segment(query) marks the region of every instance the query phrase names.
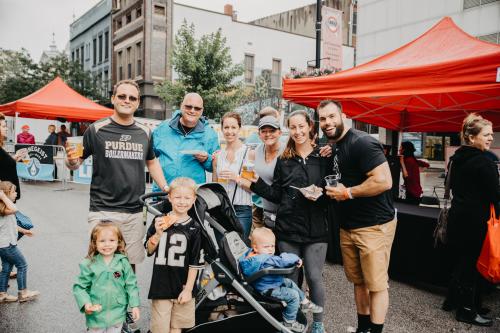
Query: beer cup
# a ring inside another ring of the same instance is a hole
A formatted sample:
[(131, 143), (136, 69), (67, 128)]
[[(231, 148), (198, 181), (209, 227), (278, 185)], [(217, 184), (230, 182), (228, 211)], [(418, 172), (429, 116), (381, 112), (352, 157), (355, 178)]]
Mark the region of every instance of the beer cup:
[(67, 137), (67, 146), (71, 148), (73, 150), (70, 157), (73, 158), (81, 158), (83, 155), (83, 148), (82, 137)]
[(244, 164), (242, 168), (241, 177), (242, 177), (248, 180), (251, 180), (255, 178), (254, 165), (254, 164), (249, 162), (245, 164)]

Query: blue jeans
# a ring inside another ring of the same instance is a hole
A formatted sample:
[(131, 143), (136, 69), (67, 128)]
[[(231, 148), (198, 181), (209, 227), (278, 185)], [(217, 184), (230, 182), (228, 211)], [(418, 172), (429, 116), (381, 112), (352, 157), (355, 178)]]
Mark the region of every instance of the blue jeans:
[(252, 206), (244, 205), (235, 205), (234, 207), (236, 215), (239, 221), (243, 228), (243, 238), (244, 240), (248, 239), (248, 238), (250, 234), (252, 223)]
[(270, 295), (273, 297), (283, 301), (287, 304), (283, 311), (283, 319), (289, 322), (296, 321), (297, 313), (300, 307), (301, 302), (304, 300), (305, 296), (303, 291), (297, 286), (295, 282), (285, 277), (282, 284), (279, 288), (273, 289)]
[(18, 290), (26, 289), (27, 264), (24, 257), (16, 245), (11, 245), (7, 247), (0, 248), (0, 257), (2, 261), (2, 270), (0, 273), (0, 292), (7, 292), (9, 277), (14, 265), (17, 269), (17, 278)]

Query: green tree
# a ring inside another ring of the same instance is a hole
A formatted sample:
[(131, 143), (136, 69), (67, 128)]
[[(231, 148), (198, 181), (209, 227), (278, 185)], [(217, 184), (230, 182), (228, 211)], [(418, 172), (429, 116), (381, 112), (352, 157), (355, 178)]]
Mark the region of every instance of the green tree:
[(157, 94), (171, 106), (178, 107), (181, 103), (184, 95), (188, 92), (198, 92), (204, 100), (204, 113), (208, 118), (219, 119), (222, 114), (233, 109), (239, 102), (242, 97), (243, 83), (235, 80), (244, 73), (242, 64), (233, 65), (229, 49), (226, 45), (226, 39), (222, 34), (220, 28), (217, 32), (202, 36), (199, 40), (194, 39), (195, 28), (193, 24), (188, 25), (185, 20), (176, 35), (172, 55), (172, 65), (179, 78), (174, 82), (166, 80), (155, 87)]
[(30, 94), (43, 86), (43, 85), (39, 80), (39, 71), (38, 66), (34, 64), (26, 49), (19, 51), (6, 50), (0, 48), (0, 104), (2, 104), (17, 100)]
[(103, 82), (101, 81), (89, 71), (84, 71), (80, 63), (71, 61), (65, 54), (61, 54), (40, 65), (41, 81), (48, 83), (58, 76), (62, 78), (68, 85), (82, 95), (96, 102), (103, 104), (108, 103), (107, 93)]
[(107, 95), (102, 83), (94, 77), (90, 71), (84, 71), (79, 63), (70, 61), (64, 53), (55, 57), (43, 64), (38, 64), (34, 63), (29, 54), (24, 48), (20, 51), (5, 50), (0, 48), (0, 104), (11, 102), (24, 97), (36, 91), (54, 79), (59, 76), (71, 87), (84, 96), (102, 104), (109, 102)]

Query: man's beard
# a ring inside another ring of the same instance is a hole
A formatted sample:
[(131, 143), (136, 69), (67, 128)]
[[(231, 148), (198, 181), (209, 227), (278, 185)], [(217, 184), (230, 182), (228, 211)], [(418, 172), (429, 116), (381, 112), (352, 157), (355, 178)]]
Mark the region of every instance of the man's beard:
[(343, 120), (340, 120), (340, 123), (336, 126), (334, 134), (331, 136), (329, 136), (325, 131), (324, 133), (328, 139), (336, 142), (341, 136), (344, 130), (344, 127)]

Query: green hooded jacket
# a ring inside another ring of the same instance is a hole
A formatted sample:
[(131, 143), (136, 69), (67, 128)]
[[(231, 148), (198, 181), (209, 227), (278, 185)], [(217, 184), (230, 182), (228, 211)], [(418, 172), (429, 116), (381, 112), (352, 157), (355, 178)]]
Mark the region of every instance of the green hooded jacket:
[(88, 303), (102, 305), (102, 310), (86, 316), (86, 324), (88, 328), (105, 328), (125, 322), (126, 311), (128, 306), (137, 308), (140, 304), (139, 291), (137, 284), (136, 277), (126, 256), (121, 254), (115, 254), (108, 266), (104, 261), (102, 256), (98, 253), (93, 260), (85, 259), (80, 263), (80, 272), (73, 287), (73, 291), (78, 307), (82, 313), (85, 311), (84, 306)]

